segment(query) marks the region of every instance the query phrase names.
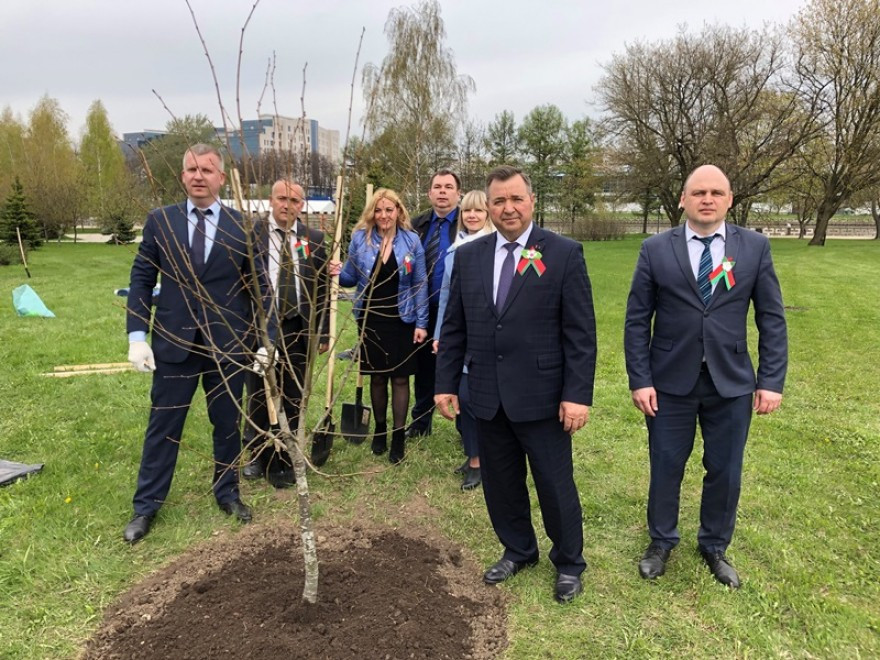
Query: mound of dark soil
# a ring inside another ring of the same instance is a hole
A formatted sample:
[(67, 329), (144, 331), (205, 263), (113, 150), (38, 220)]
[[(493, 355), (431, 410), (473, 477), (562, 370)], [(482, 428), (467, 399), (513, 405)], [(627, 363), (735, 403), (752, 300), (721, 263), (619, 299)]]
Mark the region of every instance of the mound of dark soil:
[(251, 526), (234, 535), (202, 545), (134, 587), (107, 610), (103, 624), (84, 649), (84, 659), (136, 658), (187, 659), (220, 658), (493, 658), (506, 647), (503, 592), (480, 584), (480, 569), (448, 542), (426, 532), (414, 533), (368, 526), (320, 529), (317, 542), (320, 571), (318, 604), (306, 605), (301, 600), (304, 573), (298, 530), (289, 523)]

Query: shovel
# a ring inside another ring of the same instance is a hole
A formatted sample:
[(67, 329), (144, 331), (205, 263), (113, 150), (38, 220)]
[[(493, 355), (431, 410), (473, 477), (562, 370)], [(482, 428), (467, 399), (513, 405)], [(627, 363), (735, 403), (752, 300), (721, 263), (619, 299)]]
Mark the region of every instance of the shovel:
[(357, 381), (355, 403), (342, 403), (341, 416), (341, 433), (350, 443), (358, 445), (362, 443), (369, 432), (371, 409), (363, 405), (363, 388), (364, 378), (359, 368)]
[[(333, 277), (330, 284), (329, 305), (329, 354), (327, 368), (327, 381), (325, 407), (324, 415), (314, 434), (311, 452), (311, 461), (314, 466), (319, 467), (325, 464), (330, 455), (333, 443), (335, 428), (332, 418), (333, 392), (333, 385), (335, 366), (336, 320), (337, 304), (339, 289), (338, 277)], [(342, 213), (343, 203), (342, 176), (338, 176), (336, 186), (336, 202), (335, 233), (333, 247), (333, 260), (339, 260), (342, 234)]]

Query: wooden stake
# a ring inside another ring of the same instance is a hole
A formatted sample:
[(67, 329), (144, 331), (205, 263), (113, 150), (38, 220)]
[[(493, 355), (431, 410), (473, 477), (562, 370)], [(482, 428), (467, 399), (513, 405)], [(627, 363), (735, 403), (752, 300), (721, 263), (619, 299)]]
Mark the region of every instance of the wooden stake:
[(16, 232), (21, 255), (23, 264), (28, 278), (31, 278), (31, 276), (27, 263), (25, 252), (23, 247), (23, 243), (21, 238), (20, 231), (18, 226), (16, 226)]

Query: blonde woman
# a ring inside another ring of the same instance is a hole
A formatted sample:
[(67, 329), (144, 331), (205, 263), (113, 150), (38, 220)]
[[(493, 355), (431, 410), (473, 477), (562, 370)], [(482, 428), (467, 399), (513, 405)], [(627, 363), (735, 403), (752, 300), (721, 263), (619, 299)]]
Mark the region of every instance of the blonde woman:
[[(441, 290), (437, 325), (435, 331), (433, 348), (435, 353), (439, 350), (439, 339), (448, 298), (455, 252), (462, 245), (472, 240), (495, 230), (488, 217), (487, 195), (482, 191), (475, 190), (466, 194), (461, 201), (459, 214), (457, 239), (447, 252), (443, 282)], [(461, 435), (463, 447), (467, 460), (454, 471), (463, 475), (462, 490), (472, 490), (481, 484), (480, 465), (476, 421), (469, 404), (467, 378), (462, 378), (459, 393), (459, 400), (461, 412), (456, 419), (457, 429)]]
[(415, 347), (427, 339), (428, 311), (424, 251), (418, 236), (411, 228), (408, 214), (397, 193), (388, 189), (378, 189), (368, 203), (354, 229), (345, 264), (331, 263), (330, 273), (339, 275), (340, 286), (356, 286), (357, 292), (353, 310), (364, 339), (360, 353), (362, 372), (370, 375), (370, 390), (375, 426), (371, 448), (374, 454), (381, 456), (387, 449), (387, 413), (389, 380), (391, 385), (393, 423), (389, 461), (396, 464), (403, 460), (405, 451), (405, 428), (409, 402), (409, 379), (416, 371)]

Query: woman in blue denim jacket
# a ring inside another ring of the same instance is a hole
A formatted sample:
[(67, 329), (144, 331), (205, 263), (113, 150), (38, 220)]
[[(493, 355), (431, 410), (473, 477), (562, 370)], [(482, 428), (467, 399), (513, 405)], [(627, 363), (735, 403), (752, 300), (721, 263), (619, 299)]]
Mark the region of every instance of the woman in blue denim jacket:
[(416, 371), (415, 349), (426, 339), (428, 322), (427, 281), (423, 248), (417, 234), (411, 230), (409, 216), (396, 192), (379, 188), (368, 203), (354, 229), (345, 264), (340, 268), (339, 262), (331, 263), (331, 274), (339, 273), (340, 286), (356, 286), (357, 294), (353, 309), (361, 335), (361, 370), (370, 376), (370, 391), (375, 427), (371, 448), (374, 454), (381, 455), (387, 448), (387, 420), (388, 384), (390, 379), (393, 422), (389, 460), (395, 464), (404, 459), (406, 418), (409, 406), (410, 378)]

